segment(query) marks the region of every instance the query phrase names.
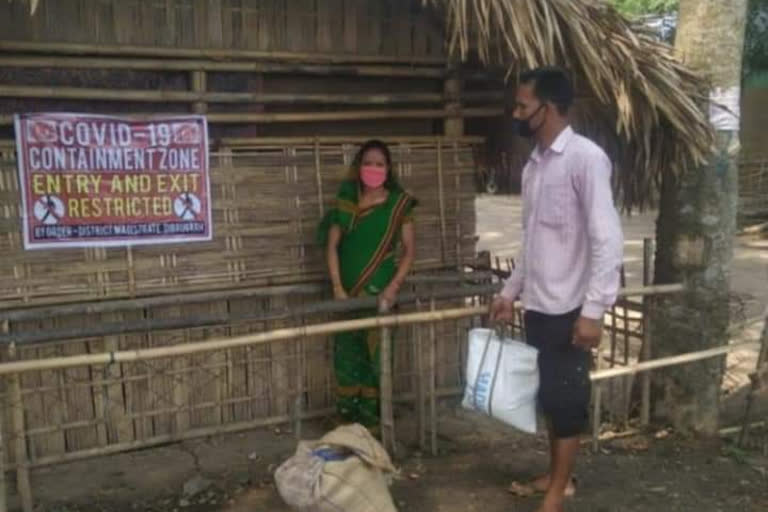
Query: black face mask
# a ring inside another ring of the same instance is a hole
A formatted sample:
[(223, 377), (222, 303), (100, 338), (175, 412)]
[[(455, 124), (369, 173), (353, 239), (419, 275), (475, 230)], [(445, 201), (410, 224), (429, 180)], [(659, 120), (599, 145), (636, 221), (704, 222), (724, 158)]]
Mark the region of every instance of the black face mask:
[(532, 129), (530, 122), (534, 116), (536, 116), (543, 108), (547, 106), (546, 104), (541, 104), (528, 118), (522, 119), (513, 119), (513, 130), (520, 136), (526, 138), (530, 138), (534, 136), (536, 132), (540, 129), (544, 122), (543, 120), (538, 127)]

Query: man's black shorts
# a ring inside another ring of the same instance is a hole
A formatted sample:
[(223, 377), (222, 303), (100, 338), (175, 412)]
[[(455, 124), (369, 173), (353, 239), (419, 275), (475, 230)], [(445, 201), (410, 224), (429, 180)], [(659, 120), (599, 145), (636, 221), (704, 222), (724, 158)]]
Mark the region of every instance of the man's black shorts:
[(525, 311), (525, 330), (527, 343), (539, 350), (538, 360), (540, 373), (539, 404), (550, 425), (555, 438), (565, 438), (577, 436), (585, 432), (589, 421), (589, 405), (591, 393), (591, 385), (589, 374), (591, 363), (591, 353), (573, 345), (573, 328), (580, 314), (580, 308), (562, 315), (549, 315), (533, 311)]

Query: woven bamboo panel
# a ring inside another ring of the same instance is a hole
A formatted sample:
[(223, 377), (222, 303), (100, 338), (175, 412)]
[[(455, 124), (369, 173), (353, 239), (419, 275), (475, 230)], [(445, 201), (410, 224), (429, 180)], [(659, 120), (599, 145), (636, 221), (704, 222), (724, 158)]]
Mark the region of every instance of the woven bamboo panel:
[[(60, 461), (70, 456), (85, 453), (105, 453), (116, 446), (137, 447), (150, 445), (158, 439), (171, 439), (192, 431), (220, 431), (245, 422), (283, 422), (295, 416), (298, 406), (304, 413), (317, 414), (334, 407), (334, 383), (331, 338), (313, 337), (244, 348), (142, 362), (46, 371), (31, 372), (22, 376), (22, 404), (25, 420), (24, 432), (15, 432), (10, 423), (13, 397), (3, 393), (5, 429), (4, 437), (11, 465), (16, 460), (13, 448), (18, 435), (24, 436), (31, 464)], [(203, 339), (265, 331), (282, 327), (317, 323), (344, 317), (338, 315), (318, 314), (295, 319), (236, 323), (218, 327), (154, 331), (150, 333), (74, 340), (68, 342), (19, 347), (19, 359), (28, 359), (194, 342)], [(218, 301), (204, 304), (150, 308), (127, 313), (61, 317), (47, 321), (45, 325), (15, 324), (11, 329), (56, 328), (79, 322), (84, 325), (139, 318), (173, 318), (184, 314), (209, 313), (226, 309), (231, 315), (275, 312), (303, 303), (316, 302), (323, 297), (317, 293), (298, 296)], [(396, 393), (400, 396), (414, 395), (418, 375), (426, 371), (430, 339), (428, 327), (398, 328), (394, 332)], [(454, 388), (462, 385), (461, 372), (464, 359), (461, 349), (470, 320), (439, 324), (436, 329), (436, 381), (439, 387)], [(420, 340), (424, 363), (421, 369), (415, 361), (416, 340)], [(437, 301), (437, 308), (457, 306), (459, 301)], [(0, 379), (3, 391), (7, 389), (7, 379)], [(8, 359), (4, 350), (0, 355), (0, 362)]]
[[(224, 148), (211, 155), (211, 174), (214, 235), (212, 242), (120, 248), (65, 249), (52, 251), (24, 251), (21, 242), (20, 194), (14, 160), (7, 154), (0, 162), (0, 249), (4, 256), (0, 265), (0, 306), (177, 293), (187, 291), (322, 280), (326, 274), (322, 248), (315, 242), (315, 231), (322, 214), (328, 208), (355, 152), (357, 144), (319, 143), (258, 147), (235, 153)], [(434, 141), (392, 144), (395, 170), (405, 187), (421, 201), (417, 211), (417, 270), (457, 266), (462, 259), (473, 257), (474, 250), (474, 169), (471, 143)]]

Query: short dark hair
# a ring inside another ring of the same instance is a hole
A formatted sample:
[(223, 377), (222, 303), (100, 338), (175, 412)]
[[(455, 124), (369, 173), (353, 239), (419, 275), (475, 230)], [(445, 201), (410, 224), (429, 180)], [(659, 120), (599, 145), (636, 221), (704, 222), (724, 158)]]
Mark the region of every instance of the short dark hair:
[(542, 102), (551, 102), (557, 107), (558, 111), (561, 115), (565, 115), (573, 104), (574, 98), (574, 91), (572, 83), (567, 73), (564, 69), (557, 67), (541, 67), (521, 73), (519, 80), (519, 84), (533, 84), (534, 95)]

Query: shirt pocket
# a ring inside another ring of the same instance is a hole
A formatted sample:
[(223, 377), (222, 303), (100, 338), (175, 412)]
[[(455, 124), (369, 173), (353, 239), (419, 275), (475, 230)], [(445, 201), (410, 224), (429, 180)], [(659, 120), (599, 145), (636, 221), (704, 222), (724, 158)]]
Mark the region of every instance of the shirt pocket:
[(544, 225), (559, 229), (564, 227), (567, 221), (569, 194), (568, 185), (560, 184), (552, 184), (548, 185), (544, 185), (540, 200), (540, 204), (538, 208), (539, 214), (539, 222)]

